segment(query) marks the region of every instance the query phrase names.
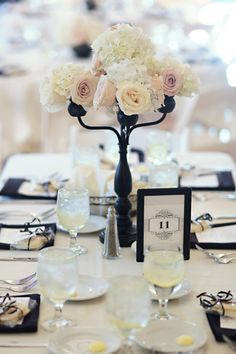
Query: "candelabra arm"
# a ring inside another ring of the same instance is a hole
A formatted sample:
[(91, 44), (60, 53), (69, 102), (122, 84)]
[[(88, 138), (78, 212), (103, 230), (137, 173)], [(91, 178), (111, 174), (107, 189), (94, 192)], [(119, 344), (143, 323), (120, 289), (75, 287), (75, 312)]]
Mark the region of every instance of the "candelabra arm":
[(119, 144), (121, 143), (121, 138), (120, 134), (114, 127), (106, 126), (91, 126), (83, 122), (82, 117), (77, 117), (78, 120), (81, 125), (82, 126), (87, 129), (94, 130), (108, 130), (112, 131), (116, 134)]
[(165, 118), (167, 114), (168, 113), (163, 113), (163, 115), (157, 120), (150, 122), (148, 122), (137, 124), (131, 127), (129, 133), (130, 134), (134, 129), (142, 127), (147, 126), (155, 125), (161, 123)]

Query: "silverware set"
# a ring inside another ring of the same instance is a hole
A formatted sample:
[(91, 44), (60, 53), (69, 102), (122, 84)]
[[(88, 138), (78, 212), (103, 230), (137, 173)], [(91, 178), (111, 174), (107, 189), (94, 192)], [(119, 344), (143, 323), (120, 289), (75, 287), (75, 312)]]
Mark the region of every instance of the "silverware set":
[(225, 264), (232, 263), (230, 262), (236, 261), (236, 252), (224, 253), (215, 253), (207, 250), (203, 248), (196, 244), (195, 247), (200, 251), (207, 255), (208, 257), (212, 259), (216, 262), (218, 263)]
[(25, 277), (17, 279), (0, 279), (0, 292), (1, 290), (1, 289), (18, 293), (26, 292), (31, 289), (37, 284), (36, 273), (33, 273)]

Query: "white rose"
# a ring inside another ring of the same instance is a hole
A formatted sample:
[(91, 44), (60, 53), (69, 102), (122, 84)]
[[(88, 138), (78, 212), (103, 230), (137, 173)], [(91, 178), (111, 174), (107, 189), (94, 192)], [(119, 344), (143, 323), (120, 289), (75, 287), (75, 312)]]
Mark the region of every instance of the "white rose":
[(119, 104), (120, 109), (127, 115), (140, 114), (151, 110), (151, 103), (150, 94), (147, 88), (139, 83), (135, 83), (126, 81), (117, 85), (117, 92), (116, 96)]

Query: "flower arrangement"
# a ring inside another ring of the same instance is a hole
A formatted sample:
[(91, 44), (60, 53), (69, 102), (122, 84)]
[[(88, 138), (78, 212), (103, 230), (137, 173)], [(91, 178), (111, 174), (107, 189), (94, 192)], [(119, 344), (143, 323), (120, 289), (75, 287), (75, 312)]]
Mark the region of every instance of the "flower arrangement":
[[(149, 39), (145, 36), (140, 28), (125, 24), (119, 24), (109, 28), (98, 37), (92, 44), (93, 58), (90, 70), (76, 64), (64, 64), (54, 69), (42, 81), (40, 87), (41, 102), (50, 112), (57, 112), (68, 104), (68, 110), (71, 116), (77, 117), (79, 124), (86, 129), (94, 130), (103, 129), (112, 131), (117, 137), (119, 148), (119, 159), (114, 178), (114, 189), (117, 196), (115, 204), (119, 240), (122, 247), (130, 246), (136, 238), (136, 230), (130, 215), (131, 204), (129, 197), (132, 190), (132, 178), (127, 158), (127, 150), (130, 136), (134, 129), (161, 123), (165, 118), (167, 114), (174, 110), (175, 104), (174, 95), (181, 95), (191, 96), (198, 91), (198, 79), (189, 66), (181, 63), (172, 58), (163, 60), (156, 59), (154, 47)], [(116, 112), (118, 122), (120, 126), (120, 131), (112, 125), (104, 126), (87, 124), (83, 118), (91, 107), (95, 109), (105, 108)], [(139, 114), (156, 111), (162, 113), (161, 117), (154, 121), (138, 123)]]
[(64, 108), (70, 100), (88, 110), (91, 106), (96, 110), (101, 108), (112, 109), (116, 111), (121, 110), (126, 116), (156, 111), (164, 106), (165, 96), (172, 97), (176, 95), (191, 96), (198, 92), (199, 83), (197, 77), (188, 64), (183, 64), (172, 58), (158, 60), (155, 56), (155, 49), (149, 38), (143, 32), (141, 28), (126, 24), (119, 24), (109, 28), (94, 40), (92, 45), (93, 53), (93, 58), (90, 70), (79, 65), (70, 63), (58, 66), (42, 79), (40, 86), (40, 100), (49, 112), (57, 112)]

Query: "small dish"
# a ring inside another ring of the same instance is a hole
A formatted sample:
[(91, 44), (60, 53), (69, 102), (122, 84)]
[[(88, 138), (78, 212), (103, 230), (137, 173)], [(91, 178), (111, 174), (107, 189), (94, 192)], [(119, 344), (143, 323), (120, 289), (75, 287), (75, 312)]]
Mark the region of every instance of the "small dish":
[[(161, 321), (155, 320), (151, 321), (144, 329), (134, 334), (133, 340), (139, 345), (144, 348), (149, 350), (153, 350), (164, 353), (188, 353), (193, 351), (198, 348), (203, 346), (207, 342), (207, 337), (203, 329), (198, 326), (194, 323), (177, 319), (173, 320)], [(193, 338), (193, 344), (186, 346), (177, 344), (176, 339), (183, 335), (189, 336)]]
[(92, 352), (88, 348), (91, 343), (98, 341), (104, 342), (106, 346), (106, 350), (103, 351), (102, 354), (110, 354), (114, 353), (121, 347), (122, 341), (121, 336), (116, 332), (109, 329), (101, 328), (103, 329), (91, 328), (86, 328), (73, 327), (69, 328), (65, 328), (57, 330), (49, 339), (48, 347), (51, 352), (55, 354), (76, 354), (80, 353), (89, 354)]
[[(184, 279), (181, 284), (179, 288), (170, 295), (169, 300), (174, 300), (179, 298), (185, 296), (191, 292), (192, 286), (191, 282), (187, 279)], [(151, 289), (152, 299), (153, 300), (158, 300), (158, 298), (153, 293)]]
[(188, 279), (184, 279), (181, 284), (180, 288), (176, 291), (173, 292), (170, 296), (169, 300), (173, 300), (187, 295), (191, 292), (192, 288), (192, 284), (191, 283)]
[(100, 231), (104, 229), (105, 229), (106, 225), (106, 218), (101, 216), (94, 215), (90, 215), (89, 221), (87, 223), (84, 228), (79, 231), (80, 234), (88, 234)]
[(70, 298), (71, 301), (81, 301), (93, 299), (101, 296), (105, 294), (109, 288), (109, 284), (106, 280), (102, 278), (98, 278), (90, 276), (84, 275), (80, 275), (79, 277), (77, 293)]
[[(101, 216), (94, 215), (90, 215), (89, 219), (87, 223), (84, 227), (84, 228), (79, 231), (79, 233), (80, 235), (85, 234), (90, 234), (98, 232), (104, 230), (106, 226), (106, 218), (105, 218)], [(59, 223), (58, 225), (58, 229), (63, 230), (61, 231), (67, 232)]]

